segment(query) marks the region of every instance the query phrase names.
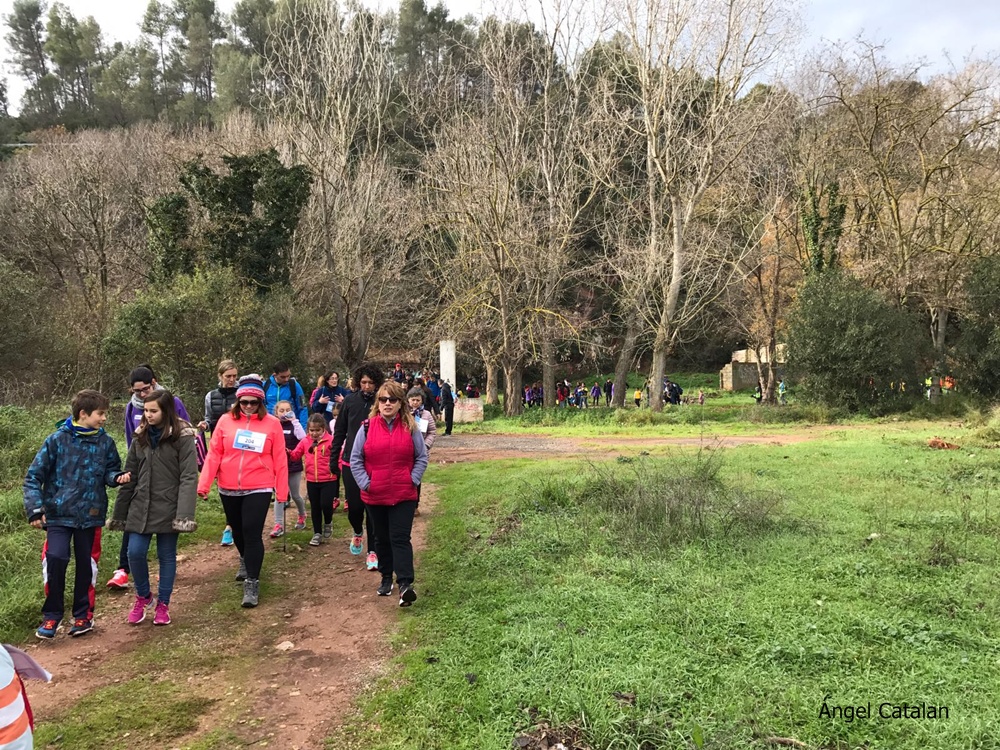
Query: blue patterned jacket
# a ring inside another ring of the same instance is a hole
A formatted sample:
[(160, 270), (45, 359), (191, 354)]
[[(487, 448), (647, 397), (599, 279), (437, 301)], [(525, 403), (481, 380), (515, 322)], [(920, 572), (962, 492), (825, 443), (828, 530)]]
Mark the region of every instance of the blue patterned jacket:
[(122, 470), (120, 456), (115, 442), (103, 429), (92, 435), (79, 435), (62, 422), (58, 430), (46, 439), (29, 468), (23, 484), (24, 506), (29, 522), (44, 513), (47, 525), (74, 528), (104, 527), (108, 506), (107, 487), (117, 487), (116, 479)]

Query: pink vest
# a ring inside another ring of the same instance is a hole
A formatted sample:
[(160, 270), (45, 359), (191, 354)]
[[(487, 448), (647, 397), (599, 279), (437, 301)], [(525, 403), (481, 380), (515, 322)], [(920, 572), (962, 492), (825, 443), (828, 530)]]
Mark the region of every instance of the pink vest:
[(368, 490), (361, 492), (363, 502), (374, 505), (394, 505), (404, 501), (416, 501), (418, 488), (412, 483), (411, 473), (415, 462), (413, 438), (398, 414), (391, 433), (381, 415), (371, 418), (368, 424), (364, 446), (365, 468), (371, 480)]

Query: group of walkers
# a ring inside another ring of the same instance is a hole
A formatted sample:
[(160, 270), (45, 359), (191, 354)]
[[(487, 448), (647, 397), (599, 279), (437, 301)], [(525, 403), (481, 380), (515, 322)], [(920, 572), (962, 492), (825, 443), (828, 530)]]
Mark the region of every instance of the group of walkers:
[[(78, 392), (71, 403), (71, 415), (46, 439), (29, 468), (24, 483), (24, 505), (30, 525), (47, 531), (43, 551), (44, 600), (38, 638), (54, 639), (64, 616), (66, 577), (71, 555), (76, 563), (70, 636), (79, 636), (92, 631), (102, 527), (124, 531), (116, 570), (107, 584), (111, 589), (127, 589), (131, 575), (136, 598), (126, 620), (136, 626), (152, 611), (154, 625), (169, 625), (179, 534), (196, 531), (196, 501), (217, 485), (226, 521), (221, 544), (236, 547), (240, 559), (236, 579), (243, 584), (243, 607), (258, 606), (265, 550), (263, 535), (273, 497), (272, 539), (284, 535), (288, 501), (296, 503), (296, 530), (306, 529), (307, 516), (300, 485), (305, 477), (313, 535), (309, 545), (319, 546), (332, 538), (333, 512), (339, 507), (341, 477), (351, 534), (350, 553), (361, 556), (367, 543), (366, 568), (380, 572), (379, 596), (398, 594), (400, 607), (416, 601), (411, 534), (429, 451), (437, 436), (435, 414), (445, 414), (446, 435), (451, 434), (454, 400), (449, 384), (417, 378), (400, 382), (373, 365), (360, 366), (345, 389), (336, 372), (325, 372), (308, 398), (286, 363), (276, 363), (268, 379), (254, 373), (240, 377), (236, 363), (226, 359), (218, 366), (218, 386), (204, 397), (204, 419), (194, 426), (182, 401), (161, 386), (149, 365), (137, 366), (129, 375), (130, 399), (125, 412), (126, 457), (124, 468), (115, 442), (104, 429), (110, 404), (106, 396), (92, 389)], [(148, 550), (155, 535), (159, 575), (155, 599), (150, 584)], [(119, 489), (109, 517), (108, 487)]]

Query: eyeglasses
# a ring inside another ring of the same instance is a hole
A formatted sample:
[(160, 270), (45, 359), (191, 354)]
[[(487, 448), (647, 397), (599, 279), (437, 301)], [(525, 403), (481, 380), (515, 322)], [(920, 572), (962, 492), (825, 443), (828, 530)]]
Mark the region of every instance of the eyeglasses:
[(259, 406), (260, 402), (259, 400), (245, 400), (241, 399), (238, 403), (242, 406), (249, 407)]
[(378, 398), (379, 403), (387, 404), (385, 403), (394, 404), (399, 402), (399, 398), (392, 396), (382, 396)]
[(142, 396), (148, 394), (152, 389), (153, 385), (148, 385), (142, 388), (134, 389), (136, 388), (131, 389), (131, 392), (136, 395)]

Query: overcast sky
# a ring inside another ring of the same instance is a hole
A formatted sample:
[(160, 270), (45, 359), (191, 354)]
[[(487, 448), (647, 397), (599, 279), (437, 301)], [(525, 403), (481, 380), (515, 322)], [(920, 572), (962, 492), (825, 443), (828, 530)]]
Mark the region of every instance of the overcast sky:
[[(947, 70), (946, 51), (957, 66), (970, 55), (983, 56), (1000, 51), (1000, 3), (994, 5), (992, 0), (953, 0), (946, 2), (923, 0), (801, 0), (802, 18), (805, 29), (804, 48), (815, 46), (823, 40), (847, 42), (863, 34), (867, 40), (885, 44), (888, 57), (898, 63), (925, 60), (932, 71)], [(106, 41), (131, 41), (139, 35), (138, 27), (146, 5), (146, 0), (61, 0), (77, 18), (94, 15), (103, 31)], [(15, 112), (24, 85), (5, 62), (11, 56), (5, 40), (0, 39), (0, 60), (4, 61), (2, 78), (6, 76)], [(484, 4), (481, 0), (443, 0), (454, 18), (470, 14), (480, 17)], [(0, 0), (0, 15), (6, 16), (13, 8), (13, 0)], [(366, 4), (376, 8), (398, 7), (398, 2), (380, 2), (366, 0)], [(217, 0), (218, 7), (225, 12), (230, 11), (237, 0)], [(429, 7), (437, 0), (425, 0)]]

